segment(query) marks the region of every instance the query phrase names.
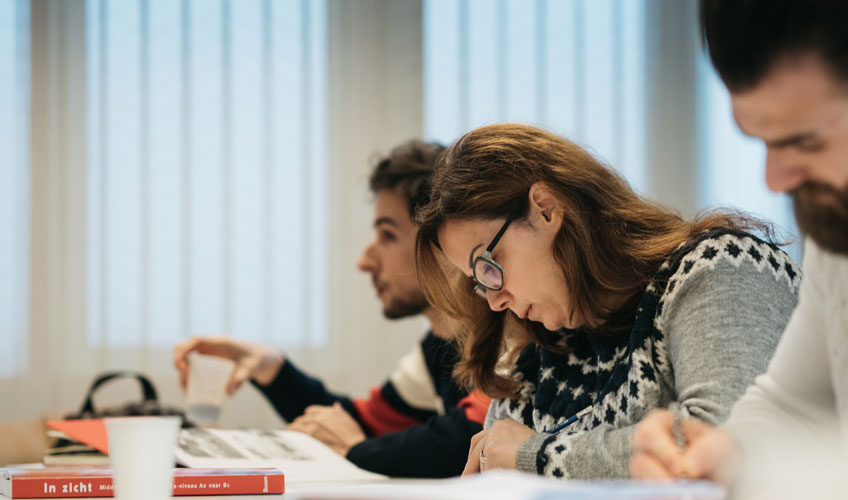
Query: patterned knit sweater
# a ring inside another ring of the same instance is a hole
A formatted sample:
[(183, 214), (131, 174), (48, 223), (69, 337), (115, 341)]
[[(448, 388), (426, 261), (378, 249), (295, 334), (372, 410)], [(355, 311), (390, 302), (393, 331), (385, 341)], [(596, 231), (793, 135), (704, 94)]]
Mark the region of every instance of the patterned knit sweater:
[[(493, 400), (485, 426), (501, 418), (511, 418), (538, 431), (519, 448), (516, 465), (521, 470), (563, 478), (627, 478), (633, 428), (649, 410), (679, 401), (683, 414), (716, 424), (724, 420), (733, 404), (755, 377), (764, 371), (796, 302), (801, 272), (792, 259), (782, 251), (746, 233), (725, 229), (714, 229), (680, 246), (663, 264), (641, 298), (630, 334), (608, 335), (577, 329), (550, 333), (559, 336), (558, 344), (568, 348), (568, 354), (558, 355), (532, 344), (521, 353), (512, 374), (521, 383), (515, 399)], [(592, 409), (577, 421), (553, 434), (545, 432), (587, 408)]]

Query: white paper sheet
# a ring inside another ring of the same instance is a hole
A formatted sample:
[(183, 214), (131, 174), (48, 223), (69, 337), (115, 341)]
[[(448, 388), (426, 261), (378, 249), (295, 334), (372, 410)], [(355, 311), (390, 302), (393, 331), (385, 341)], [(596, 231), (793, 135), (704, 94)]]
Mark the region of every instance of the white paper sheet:
[(470, 477), (445, 480), (405, 481), (394, 481), (366, 485), (312, 487), (307, 490), (292, 492), (290, 500), (470, 500), (632, 500), (662, 499), (719, 500), (725, 498), (725, 492), (719, 486), (706, 482), (649, 483), (632, 481), (580, 481), (560, 480), (512, 471), (494, 471)]
[(249, 430), (187, 429), (179, 434), (176, 456), (177, 462), (188, 467), (209, 468), (241, 468), (274, 467), (280, 469), (285, 477), (286, 488), (307, 483), (336, 483), (379, 482), (388, 477), (360, 469), (319, 441), (303, 433), (281, 430), (271, 431)]

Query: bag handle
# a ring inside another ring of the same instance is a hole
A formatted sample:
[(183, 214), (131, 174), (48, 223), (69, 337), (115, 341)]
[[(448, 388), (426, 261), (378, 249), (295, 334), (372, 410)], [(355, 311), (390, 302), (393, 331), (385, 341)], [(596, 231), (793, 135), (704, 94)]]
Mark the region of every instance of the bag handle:
[(118, 371), (106, 373), (100, 376), (94, 381), (89, 389), (80, 412), (81, 417), (88, 415), (97, 415), (94, 408), (93, 401), (93, 397), (96, 390), (102, 385), (111, 380), (118, 378), (134, 378), (138, 381), (141, 388), (144, 403), (157, 401), (157, 393), (151, 382), (141, 373), (129, 371)]

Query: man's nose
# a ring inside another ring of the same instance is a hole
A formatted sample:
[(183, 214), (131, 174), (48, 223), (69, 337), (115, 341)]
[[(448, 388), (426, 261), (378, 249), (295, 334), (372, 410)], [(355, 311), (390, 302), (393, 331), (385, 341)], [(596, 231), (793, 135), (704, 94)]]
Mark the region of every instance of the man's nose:
[(374, 243), (370, 243), (363, 251), (357, 261), (357, 266), (361, 271), (373, 273), (377, 268), (377, 261), (374, 248)]
[(775, 192), (788, 192), (800, 186), (807, 178), (806, 168), (793, 163), (791, 159), (787, 158), (787, 153), (781, 151), (767, 150), (766, 155), (766, 183), (769, 189)]

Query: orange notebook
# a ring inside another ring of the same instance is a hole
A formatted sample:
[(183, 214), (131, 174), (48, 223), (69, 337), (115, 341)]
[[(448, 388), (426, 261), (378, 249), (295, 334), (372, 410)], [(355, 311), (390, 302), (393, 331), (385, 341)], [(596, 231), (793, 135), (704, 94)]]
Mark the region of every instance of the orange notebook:
[(67, 435), (72, 439), (89, 446), (103, 453), (108, 455), (108, 439), (104, 419), (80, 419), (78, 420), (63, 420), (47, 421), (47, 426), (55, 430), (61, 431)]

